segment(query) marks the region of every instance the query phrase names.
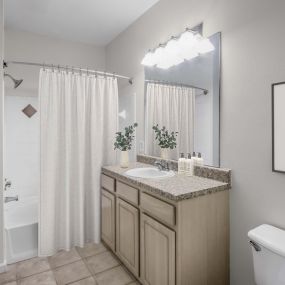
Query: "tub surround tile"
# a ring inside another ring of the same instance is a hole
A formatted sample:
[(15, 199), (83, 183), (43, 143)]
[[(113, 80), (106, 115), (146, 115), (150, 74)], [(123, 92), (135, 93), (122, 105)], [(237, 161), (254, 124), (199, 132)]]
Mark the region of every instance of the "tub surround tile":
[(91, 275), (87, 268), (82, 260), (80, 260), (73, 263), (59, 267), (54, 270), (55, 277), (58, 285), (63, 285), (77, 281), (91, 276)]
[(47, 258), (35, 257), (37, 258), (34, 258), (16, 263), (17, 277), (17, 279), (19, 279), (33, 275), (39, 273), (50, 270), (51, 269)]
[(75, 248), (74, 248), (69, 251), (60, 250), (62, 251), (60, 251), (56, 254), (48, 258), (48, 262), (49, 262), (51, 268), (55, 268), (68, 264), (72, 263), (81, 259), (80, 255), (78, 253)]
[(14, 282), (5, 283), (5, 285), (17, 285), (17, 282), (16, 281), (12, 281)]
[(105, 246), (101, 243), (99, 244), (91, 243), (87, 243), (83, 248), (79, 247), (76, 247), (76, 249), (81, 257), (83, 258), (95, 255), (106, 251), (107, 250)]
[(122, 182), (124, 182), (134, 187), (139, 188), (144, 191), (158, 195), (170, 200), (177, 201), (194, 198), (200, 196), (205, 195), (216, 192), (230, 189), (230, 184), (212, 179), (196, 176), (191, 177), (184, 175), (179, 175), (176, 171), (175, 176), (167, 178), (161, 179), (152, 179), (140, 178), (128, 177), (125, 173), (127, 170), (139, 167), (149, 167), (149, 164), (146, 164), (138, 162), (130, 163), (129, 168), (122, 168), (119, 166), (106, 166), (102, 168), (102, 172), (107, 175), (111, 176)]
[(19, 280), (18, 283), (20, 285), (57, 285), (57, 284), (52, 271), (49, 271), (41, 273)]
[(98, 284), (93, 277), (89, 277), (75, 282), (74, 283), (70, 283), (70, 285), (98, 285)]
[(16, 264), (12, 264), (14, 265), (8, 265), (7, 267), (7, 271), (4, 272), (0, 274), (0, 285), (7, 284), (9, 282), (16, 281), (17, 277)]
[(120, 263), (116, 257), (112, 254), (109, 252), (106, 252), (86, 258), (86, 263), (91, 273), (94, 275), (112, 268), (118, 266)]
[(121, 266), (119, 266), (114, 268), (103, 272), (96, 275), (95, 277), (98, 284), (99, 285), (125, 285), (130, 283), (133, 279), (130, 274), (127, 273), (125, 269)]

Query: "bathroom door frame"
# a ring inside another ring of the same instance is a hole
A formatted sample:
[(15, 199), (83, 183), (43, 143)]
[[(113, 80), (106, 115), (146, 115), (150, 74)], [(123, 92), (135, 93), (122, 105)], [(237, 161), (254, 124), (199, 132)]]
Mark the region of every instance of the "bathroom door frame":
[(3, 198), (4, 186), (3, 188), (4, 182), (4, 162), (3, 164), (4, 158), (4, 80), (3, 73), (4, 73), (2, 64), (4, 56), (4, 0), (0, 0), (0, 273), (6, 271), (5, 244), (5, 240), (4, 236), (5, 232), (4, 227), (4, 202)]

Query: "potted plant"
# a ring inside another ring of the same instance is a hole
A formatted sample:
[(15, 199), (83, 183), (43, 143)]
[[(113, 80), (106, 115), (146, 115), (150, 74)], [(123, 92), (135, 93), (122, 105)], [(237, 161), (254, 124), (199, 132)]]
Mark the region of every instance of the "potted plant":
[(169, 150), (172, 149), (176, 148), (177, 144), (176, 139), (178, 132), (171, 131), (171, 132), (168, 131), (164, 125), (160, 130), (158, 123), (156, 126), (153, 126), (153, 129), (156, 135), (155, 139), (158, 140), (158, 145), (160, 146), (161, 150), (161, 157), (164, 159), (169, 159)]
[(138, 125), (137, 123), (133, 123), (135, 124), (129, 126), (124, 129), (124, 132), (117, 132), (116, 135), (116, 140), (114, 144), (114, 149), (119, 149), (121, 152), (120, 163), (121, 167), (126, 168), (129, 166), (129, 155), (128, 151), (131, 150), (132, 144), (133, 141), (135, 137), (134, 135), (135, 129)]

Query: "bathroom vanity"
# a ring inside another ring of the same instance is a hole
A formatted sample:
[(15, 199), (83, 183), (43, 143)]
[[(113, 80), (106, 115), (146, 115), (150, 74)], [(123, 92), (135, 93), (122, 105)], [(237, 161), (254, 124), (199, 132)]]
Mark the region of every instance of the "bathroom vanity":
[[(229, 205), (230, 171), (216, 168), (200, 167), (195, 167), (195, 176), (189, 177), (175, 173), (173, 177), (158, 179), (132, 178), (125, 175), (126, 170), (140, 167), (149, 167), (149, 164), (139, 162), (131, 164), (127, 169), (116, 166), (102, 167), (101, 185), (102, 221), (102, 240), (142, 284), (153, 285), (200, 285), (204, 284), (219, 285), (229, 285)], [(143, 156), (139, 160), (143, 161)]]

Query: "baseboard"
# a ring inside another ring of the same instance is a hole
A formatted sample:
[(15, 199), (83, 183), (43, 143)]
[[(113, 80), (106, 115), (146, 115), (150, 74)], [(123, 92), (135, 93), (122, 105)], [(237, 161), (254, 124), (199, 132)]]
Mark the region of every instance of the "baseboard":
[(2, 273), (7, 271), (7, 265), (6, 261), (2, 263), (0, 263), (0, 273)]
[(21, 261), (33, 258), (38, 256), (38, 250), (30, 250), (32, 251), (28, 251), (17, 255), (13, 255), (12, 257), (7, 257), (6, 264), (11, 264)]

